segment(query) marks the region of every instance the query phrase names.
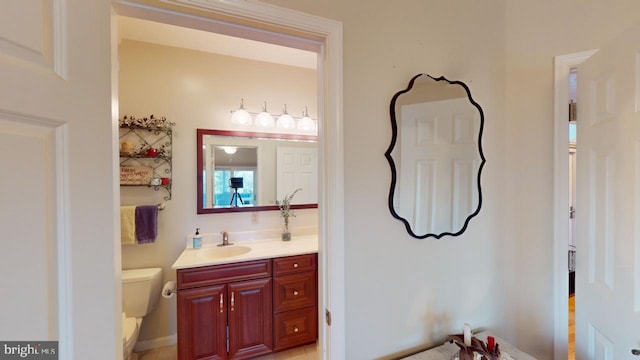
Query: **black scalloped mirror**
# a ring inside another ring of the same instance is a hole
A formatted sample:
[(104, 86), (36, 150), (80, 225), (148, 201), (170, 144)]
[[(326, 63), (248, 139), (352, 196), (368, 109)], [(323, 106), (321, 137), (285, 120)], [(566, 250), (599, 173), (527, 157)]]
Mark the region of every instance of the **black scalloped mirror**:
[(470, 220), (479, 213), (482, 204), (481, 183), (481, 173), (486, 161), (482, 149), (482, 138), (484, 119), (482, 108), (473, 99), (467, 85), (459, 81), (451, 81), (443, 77), (435, 78), (427, 74), (418, 74), (411, 79), (406, 89), (397, 92), (391, 100), (390, 111), (392, 130), (391, 144), (385, 154), (390, 165), (392, 176), (388, 204), (392, 215), (403, 222), (409, 234), (416, 238), (458, 236), (465, 231)]

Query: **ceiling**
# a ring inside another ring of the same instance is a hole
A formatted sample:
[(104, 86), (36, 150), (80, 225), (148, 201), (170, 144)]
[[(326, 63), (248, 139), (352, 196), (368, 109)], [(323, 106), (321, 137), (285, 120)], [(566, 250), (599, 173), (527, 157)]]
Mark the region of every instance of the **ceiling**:
[(120, 39), (125, 39), (183, 48), (236, 57), (298, 67), (316, 69), (317, 61), (317, 53), (303, 50), (246, 39), (204, 31), (128, 17), (118, 16), (118, 30)]

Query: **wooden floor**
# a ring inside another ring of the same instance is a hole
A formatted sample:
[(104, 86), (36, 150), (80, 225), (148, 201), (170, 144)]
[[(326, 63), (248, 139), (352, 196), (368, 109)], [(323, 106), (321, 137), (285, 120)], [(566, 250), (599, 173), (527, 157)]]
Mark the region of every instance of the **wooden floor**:
[(569, 336), (568, 353), (568, 360), (575, 360), (575, 296), (570, 296), (568, 301), (569, 315), (569, 328), (568, 332)]

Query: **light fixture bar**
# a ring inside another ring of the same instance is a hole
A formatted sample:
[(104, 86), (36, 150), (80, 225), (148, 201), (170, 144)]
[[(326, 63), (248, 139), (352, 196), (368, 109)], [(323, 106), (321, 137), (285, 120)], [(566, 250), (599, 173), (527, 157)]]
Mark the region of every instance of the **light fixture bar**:
[(300, 117), (295, 117), (288, 114), (286, 104), (284, 104), (282, 114), (276, 115), (268, 112), (266, 101), (263, 104), (261, 113), (247, 111), (244, 107), (244, 102), (242, 98), (239, 109), (231, 111), (232, 116), (231, 121), (234, 125), (248, 128), (251, 127), (266, 129), (271, 129), (275, 128), (288, 131), (293, 130), (301, 131), (307, 133), (317, 133), (318, 125), (318, 120), (308, 117), (308, 108), (306, 105)]

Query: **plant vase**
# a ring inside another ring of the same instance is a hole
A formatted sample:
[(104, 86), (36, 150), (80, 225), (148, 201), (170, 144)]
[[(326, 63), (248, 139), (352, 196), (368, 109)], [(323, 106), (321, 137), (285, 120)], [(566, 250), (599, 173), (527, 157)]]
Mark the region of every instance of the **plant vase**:
[(286, 195), (284, 199), (280, 202), (281, 201), (275, 201), (280, 210), (281, 215), (284, 221), (284, 229), (281, 236), (282, 241), (291, 241), (291, 234), (288, 227), (289, 221), (289, 217), (295, 217), (295, 215), (291, 209), (291, 202), (295, 194), (302, 189), (298, 187), (291, 195)]
[(281, 235), (282, 241), (290, 241), (291, 239), (291, 234), (288, 228), (288, 223), (285, 219), (285, 226)]

